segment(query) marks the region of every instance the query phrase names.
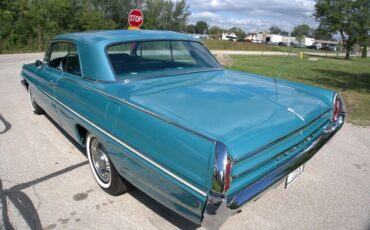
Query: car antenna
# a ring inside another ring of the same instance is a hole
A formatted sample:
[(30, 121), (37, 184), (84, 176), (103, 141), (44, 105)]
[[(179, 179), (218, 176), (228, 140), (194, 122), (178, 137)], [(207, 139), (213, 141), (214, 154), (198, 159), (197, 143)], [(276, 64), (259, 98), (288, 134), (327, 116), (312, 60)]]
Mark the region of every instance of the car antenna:
[[(275, 83), (276, 83), (278, 79), (280, 79), (281, 74), (282, 74), (286, 67), (288, 60), (288, 59), (290, 56), (293, 50), (293, 46), (291, 46), (288, 53), (285, 58), (283, 63), (282, 64), (281, 68), (280, 68), (278, 73), (277, 76), (274, 76), (273, 79)], [(304, 20), (302, 24), (301, 25), (306, 23), (307, 20), (310, 15), (307, 15)], [(275, 86), (276, 88), (276, 85)]]

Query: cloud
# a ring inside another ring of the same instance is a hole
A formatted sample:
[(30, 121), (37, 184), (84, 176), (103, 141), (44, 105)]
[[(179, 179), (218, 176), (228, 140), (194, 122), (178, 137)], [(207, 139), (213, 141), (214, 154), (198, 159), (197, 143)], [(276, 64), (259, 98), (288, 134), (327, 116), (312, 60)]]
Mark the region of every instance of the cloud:
[(315, 4), (314, 0), (292, 0), (288, 1), (284, 0), (273, 0), (269, 1), (251, 0), (245, 0), (240, 2), (228, 0), (224, 1), (214, 0), (187, 0), (192, 14), (189, 18), (190, 23), (194, 23), (199, 20), (204, 20), (209, 24), (219, 26), (225, 28), (230, 28), (236, 26), (248, 31), (262, 31), (267, 29), (272, 26), (277, 26), (285, 30), (290, 31), (297, 25), (305, 23), (313, 27), (317, 27), (317, 24), (312, 16)]

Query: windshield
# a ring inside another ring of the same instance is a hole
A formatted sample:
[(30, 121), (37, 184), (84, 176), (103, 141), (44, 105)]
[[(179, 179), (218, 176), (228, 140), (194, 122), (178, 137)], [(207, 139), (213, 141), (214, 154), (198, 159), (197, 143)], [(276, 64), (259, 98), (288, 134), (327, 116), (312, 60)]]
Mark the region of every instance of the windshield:
[(135, 42), (119, 44), (110, 46), (107, 50), (107, 53), (114, 71), (118, 79), (118, 80), (127, 79), (175, 74), (187, 72), (211, 70), (221, 68), (217, 61), (203, 45), (197, 42), (187, 41), (147, 41), (143, 42)]

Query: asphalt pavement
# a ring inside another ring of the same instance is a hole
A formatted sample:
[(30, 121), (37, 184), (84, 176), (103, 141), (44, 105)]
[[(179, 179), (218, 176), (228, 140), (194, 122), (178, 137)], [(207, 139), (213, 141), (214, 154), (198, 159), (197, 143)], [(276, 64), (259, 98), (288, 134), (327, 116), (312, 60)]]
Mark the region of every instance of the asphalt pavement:
[[(114, 197), (103, 192), (95, 182), (87, 162), (84, 150), (79, 148), (50, 118), (44, 115), (34, 115), (31, 110), (28, 95), (20, 83), (20, 72), (23, 64), (42, 58), (43, 54), (19, 54), (15, 55), (0, 55), (0, 229), (195, 229), (199, 227), (175, 214), (137, 189), (123, 195)], [(258, 200), (243, 207), (241, 213), (232, 216), (220, 229), (370, 229), (370, 128), (360, 128), (346, 123), (341, 131), (312, 159), (305, 166), (304, 171), (289, 188), (285, 189), (283, 185), (271, 190)]]

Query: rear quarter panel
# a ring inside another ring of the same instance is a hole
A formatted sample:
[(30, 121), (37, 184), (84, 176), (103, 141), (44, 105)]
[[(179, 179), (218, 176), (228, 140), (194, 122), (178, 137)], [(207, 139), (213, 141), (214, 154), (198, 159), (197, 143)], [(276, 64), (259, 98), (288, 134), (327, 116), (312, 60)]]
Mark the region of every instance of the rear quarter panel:
[[(190, 131), (185, 130), (145, 112), (109, 95), (103, 92), (110, 84), (91, 82), (82, 79), (65, 76), (57, 82), (56, 98), (92, 123), (101, 128), (104, 132), (82, 120), (71, 111), (61, 106), (59, 110), (63, 128), (72, 133), (76, 133), (76, 125), (80, 124), (100, 137), (114, 164), (120, 174), (134, 185), (167, 207), (196, 223), (200, 223), (206, 199), (206, 194), (210, 187), (215, 148), (214, 142), (196, 135)], [(130, 146), (145, 156), (149, 161), (110, 137), (106, 133)]]

